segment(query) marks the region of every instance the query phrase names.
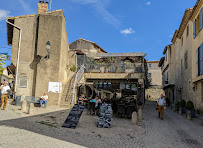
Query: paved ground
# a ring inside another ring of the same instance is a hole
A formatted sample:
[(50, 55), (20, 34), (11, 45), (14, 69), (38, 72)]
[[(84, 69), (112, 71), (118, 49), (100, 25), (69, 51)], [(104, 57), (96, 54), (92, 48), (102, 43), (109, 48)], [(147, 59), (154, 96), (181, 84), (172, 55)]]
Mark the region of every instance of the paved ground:
[(43, 147), (54, 148), (56, 147), (61, 148), (69, 147), (73, 148), (78, 147), (95, 147), (99, 148), (112, 147), (121, 148), (125, 147), (152, 148), (194, 148), (199, 148), (203, 147), (203, 126), (201, 126), (199, 118), (191, 121), (186, 120), (184, 116), (181, 116), (169, 109), (166, 112), (163, 120), (158, 119), (156, 109), (155, 111), (154, 103), (148, 102), (145, 107), (144, 116), (145, 121), (139, 122), (138, 126), (132, 125), (130, 119), (123, 119), (114, 117), (112, 123), (112, 129), (101, 129), (96, 127), (97, 116), (88, 115), (86, 111), (84, 112), (76, 129), (70, 129), (62, 128), (61, 126), (65, 120), (70, 110), (48, 107), (46, 110), (44, 109), (35, 108), (35, 113), (33, 116), (29, 116), (25, 113), (21, 113), (18, 107), (9, 105), (6, 111), (0, 110), (0, 148), (15, 147), (13, 148), (28, 147)]

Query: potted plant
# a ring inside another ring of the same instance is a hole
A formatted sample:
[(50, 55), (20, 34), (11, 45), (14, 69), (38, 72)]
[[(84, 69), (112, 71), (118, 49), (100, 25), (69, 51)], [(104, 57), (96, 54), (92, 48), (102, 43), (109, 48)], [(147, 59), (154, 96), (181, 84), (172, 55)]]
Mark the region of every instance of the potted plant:
[(194, 108), (194, 105), (192, 101), (188, 101), (186, 104), (186, 118), (189, 111), (191, 112), (191, 117), (194, 118), (196, 117), (196, 112)]
[(201, 110), (200, 113), (202, 117), (201, 116), (202, 122), (202, 126), (203, 124), (203, 110)]
[(182, 113), (186, 113), (186, 101), (182, 99), (180, 102), (181, 111)]
[(175, 106), (175, 111), (179, 111), (180, 106), (180, 102), (177, 102)]

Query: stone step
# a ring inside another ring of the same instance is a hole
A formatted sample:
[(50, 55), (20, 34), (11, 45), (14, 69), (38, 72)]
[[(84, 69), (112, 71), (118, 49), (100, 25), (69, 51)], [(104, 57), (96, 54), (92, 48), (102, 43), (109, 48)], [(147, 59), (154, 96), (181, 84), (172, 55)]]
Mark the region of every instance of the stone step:
[(59, 105), (59, 107), (70, 109), (70, 105)]

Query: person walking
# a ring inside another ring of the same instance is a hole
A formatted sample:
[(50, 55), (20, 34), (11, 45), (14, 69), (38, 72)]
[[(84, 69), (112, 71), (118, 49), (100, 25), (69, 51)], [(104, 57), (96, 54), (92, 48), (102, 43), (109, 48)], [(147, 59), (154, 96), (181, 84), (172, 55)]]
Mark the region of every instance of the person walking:
[(10, 87), (9, 87), (7, 82), (6, 81), (3, 83), (5, 84), (0, 87), (1, 93), (1, 98), (0, 109), (2, 106), (4, 102), (3, 110), (5, 110), (8, 98), (8, 95), (7, 97), (9, 90), (10, 92)]
[(163, 120), (164, 109), (166, 108), (166, 102), (163, 96), (163, 95), (162, 93), (160, 97), (157, 101), (156, 106), (158, 109), (158, 117), (162, 119)]

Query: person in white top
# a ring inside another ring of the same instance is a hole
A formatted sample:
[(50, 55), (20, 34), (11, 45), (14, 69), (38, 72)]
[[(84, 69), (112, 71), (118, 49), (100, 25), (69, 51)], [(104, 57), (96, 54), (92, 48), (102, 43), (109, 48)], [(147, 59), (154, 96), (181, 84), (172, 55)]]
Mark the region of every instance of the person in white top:
[(158, 109), (158, 113), (159, 115), (157, 116), (163, 120), (164, 109), (166, 108), (166, 102), (163, 96), (163, 94), (161, 94), (161, 96), (157, 101), (156, 106)]
[(44, 92), (44, 95), (40, 97), (40, 108), (43, 107), (42, 103), (43, 104), (44, 103), (44, 108), (46, 108), (48, 100), (48, 95), (47, 97), (46, 92)]
[(5, 110), (8, 98), (7, 95), (10, 90), (10, 87), (9, 87), (7, 82), (5, 81), (3, 86), (2, 84), (0, 88), (1, 92), (1, 98), (0, 109), (2, 106), (4, 102), (3, 110)]

